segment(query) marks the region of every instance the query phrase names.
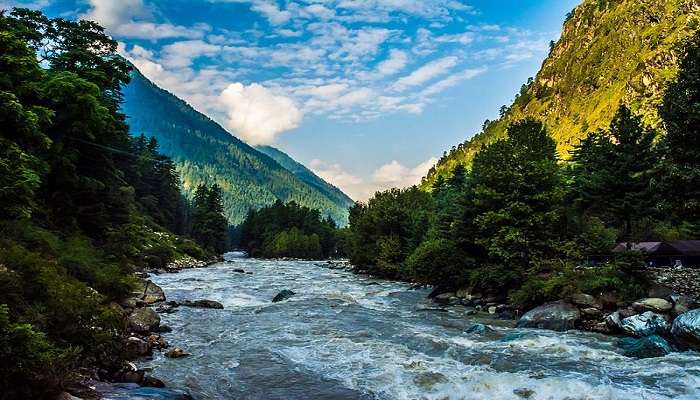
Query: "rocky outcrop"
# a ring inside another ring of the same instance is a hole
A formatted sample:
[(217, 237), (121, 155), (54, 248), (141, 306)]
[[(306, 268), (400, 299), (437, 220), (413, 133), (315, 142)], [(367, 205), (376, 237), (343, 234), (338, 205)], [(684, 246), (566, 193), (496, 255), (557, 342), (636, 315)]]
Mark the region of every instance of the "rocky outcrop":
[(668, 333), (669, 329), (668, 322), (661, 315), (648, 311), (647, 312), (622, 319), (620, 326), (621, 330), (627, 334), (632, 336), (643, 337), (654, 335), (664, 335)]
[(131, 360), (135, 360), (140, 357), (148, 356), (152, 354), (151, 348), (148, 342), (140, 338), (132, 336), (127, 339), (125, 346), (125, 355), (126, 359)]
[(640, 358), (647, 358), (662, 357), (672, 352), (673, 349), (665, 339), (657, 335), (652, 335), (640, 338), (624, 338), (619, 341), (618, 346), (622, 349), (624, 356)]
[(139, 308), (133, 311), (128, 317), (128, 327), (130, 331), (137, 333), (144, 333), (157, 332), (160, 324), (160, 318), (156, 312), (152, 309), (147, 307)]
[(545, 304), (529, 311), (523, 315), (517, 323), (517, 327), (522, 328), (531, 328), (548, 329), (558, 331), (564, 331), (574, 329), (577, 321), (581, 318), (579, 309), (573, 305), (562, 301)]
[(296, 293), (290, 290), (285, 289), (285, 290), (280, 291), (272, 300), (273, 303), (278, 302), (280, 302), (288, 299), (296, 294)]
[(673, 322), (671, 329), (671, 333), (676, 340), (684, 345), (696, 350), (700, 350), (700, 309), (695, 309), (679, 315)]

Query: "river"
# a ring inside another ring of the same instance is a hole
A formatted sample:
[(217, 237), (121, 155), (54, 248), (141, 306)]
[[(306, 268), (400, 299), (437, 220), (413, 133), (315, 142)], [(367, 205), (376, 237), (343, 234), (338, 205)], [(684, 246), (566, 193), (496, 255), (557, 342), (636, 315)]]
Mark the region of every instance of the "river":
[[(209, 299), (221, 302), (226, 308), (221, 310), (180, 307), (176, 313), (161, 315), (163, 323), (174, 329), (165, 336), (169, 342), (194, 354), (188, 358), (168, 359), (159, 353), (141, 365), (171, 386), (186, 389), (197, 399), (511, 399), (568, 399), (655, 399), (700, 400), (700, 353), (675, 353), (662, 358), (640, 360), (625, 357), (617, 347), (615, 338), (575, 331), (565, 333), (512, 328), (513, 324), (488, 319), (483, 316), (468, 316), (462, 307), (451, 307), (447, 313), (428, 309), (435, 306), (426, 300), (427, 290), (411, 290), (407, 284), (381, 280), (320, 266), (312, 262), (232, 259), (210, 267), (154, 276), (153, 281), (162, 287), (170, 300)], [(272, 303), (271, 299), (282, 289), (291, 289), (297, 294), (284, 302)], [(242, 269), (253, 274), (239, 273), (235, 269)]]

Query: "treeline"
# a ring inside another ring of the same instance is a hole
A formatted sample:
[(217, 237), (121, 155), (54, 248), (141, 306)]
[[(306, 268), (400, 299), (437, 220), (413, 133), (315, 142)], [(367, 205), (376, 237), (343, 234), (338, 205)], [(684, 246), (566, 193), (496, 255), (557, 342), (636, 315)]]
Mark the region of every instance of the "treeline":
[(555, 142), (540, 122), (530, 119), (510, 124), (506, 137), (480, 149), (469, 170), (457, 165), (448, 179), (438, 177), (429, 193), (413, 188), (378, 193), (366, 204), (357, 204), (350, 212), (348, 251), (352, 262), (378, 275), (436, 285), (444, 290), (468, 287), (496, 295), (508, 294), (512, 302), (526, 306), (578, 292), (616, 291), (623, 297), (636, 297), (644, 292), (645, 282), (635, 271), (642, 261), (625, 255), (596, 269), (576, 269), (588, 255), (609, 254), (616, 241), (627, 241), (698, 238), (700, 223), (700, 42), (698, 34), (689, 46), (677, 82), (669, 87), (659, 111), (666, 129), (665, 136), (648, 128), (624, 106), (620, 108), (609, 129), (591, 134), (574, 149), (569, 160), (558, 160)]
[[(130, 137), (124, 115), (118, 112), (122, 87), (129, 81), (129, 66), (117, 53), (117, 45), (96, 23), (47, 18), (39, 12), (16, 8), (11, 14), (0, 13), (0, 361), (0, 399), (31, 399), (54, 398), (58, 391), (76, 377), (77, 369), (110, 371), (121, 367), (125, 318), (118, 302), (133, 291), (133, 266), (161, 266), (170, 259), (187, 254), (197, 258), (219, 248), (217, 243), (204, 242), (193, 230), (192, 234), (205, 248), (172, 232), (189, 233), (184, 215), (191, 214), (192, 226), (199, 226), (200, 206), (190, 211), (179, 190), (179, 178), (171, 160), (158, 154), (156, 141)], [(205, 209), (212, 209), (210, 198)]]
[(324, 259), (335, 255), (337, 242), (336, 233), (336, 224), (330, 216), (323, 218), (318, 210), (301, 206), (294, 202), (284, 203), (278, 200), (272, 205), (256, 210), (250, 210), (240, 229), (240, 245), (253, 257), (276, 258), (288, 257), (306, 259)]

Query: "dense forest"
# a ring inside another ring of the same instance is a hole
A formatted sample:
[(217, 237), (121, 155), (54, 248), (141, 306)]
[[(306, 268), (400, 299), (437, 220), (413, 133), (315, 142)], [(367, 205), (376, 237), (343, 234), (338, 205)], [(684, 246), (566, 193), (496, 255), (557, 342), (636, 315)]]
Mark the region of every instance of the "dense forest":
[(624, 103), (649, 127), (663, 131), (664, 123), (658, 112), (667, 85), (675, 79), (685, 42), (700, 26), (696, 0), (586, 0), (567, 16), (560, 40), (551, 43), (551, 50), (536, 77), (523, 84), (512, 104), (501, 107), (498, 119), (484, 121), (481, 132), (445, 153), (425, 179), (422, 188), (429, 190), (438, 175), (446, 179), (457, 164), (468, 165), (484, 143), (488, 144), (505, 137), (508, 125), (526, 118), (534, 118), (542, 122), (556, 142), (559, 156), (566, 159), (573, 148), (590, 132), (606, 128), (612, 120), (619, 105)]
[(508, 293), (512, 302), (526, 307), (579, 292), (589, 293), (613, 290), (630, 299), (644, 294), (645, 282), (635, 271), (643, 262), (632, 255), (623, 255), (595, 269), (578, 268), (588, 255), (609, 254), (615, 243), (621, 241), (695, 239), (700, 231), (700, 34), (696, 34), (687, 44), (677, 80), (668, 86), (658, 112), (663, 122), (664, 134), (648, 126), (625, 105), (618, 109), (609, 127), (592, 132), (574, 148), (566, 160), (560, 159), (555, 141), (543, 123), (532, 118), (510, 123), (506, 136), (482, 147), (475, 155), (469, 169), (458, 164), (447, 178), (437, 176), (429, 192), (414, 188), (377, 193), (367, 204), (357, 204), (350, 212), (348, 250), (352, 262), (378, 275), (436, 285), (443, 290), (471, 287), (493, 294)]
[(250, 210), (244, 222), (240, 228), (240, 243), (250, 256), (256, 257), (273, 258), (287, 257), (305, 259), (324, 259), (336, 255), (337, 247), (337, 228), (335, 222), (329, 217), (323, 218), (319, 211), (298, 205), (294, 202), (284, 203), (278, 200), (272, 205), (256, 210)]
[(159, 153), (157, 140), (130, 136), (124, 115), (119, 112), (122, 86), (129, 81), (130, 66), (116, 53), (117, 45), (96, 23), (47, 18), (39, 12), (17, 9), (0, 15), (0, 228), (0, 385), (2, 399), (39, 399), (53, 396), (74, 378), (78, 368), (109, 371), (121, 366), (125, 324), (125, 313), (117, 303), (133, 291), (135, 269), (164, 266), (167, 262), (184, 255), (200, 258), (222, 249), (220, 230), (225, 231), (220, 190), (214, 187), (199, 189), (194, 206), (189, 205), (180, 191), (180, 180), (173, 161)]
[(181, 175), (184, 192), (191, 198), (200, 184), (217, 185), (221, 188), (225, 213), (231, 225), (240, 225), (249, 209), (270, 205), (279, 199), (285, 202), (292, 201), (304, 206), (321, 210), (340, 224), (347, 223), (347, 210), (354, 202), (338, 189), (330, 185), (280, 151), (270, 147), (253, 148), (232, 135), (219, 125), (170, 93), (156, 86), (133, 68), (130, 83), (124, 87), (124, 101), (120, 108), (126, 114), (132, 133), (156, 137), (161, 145), (162, 152), (173, 159)]

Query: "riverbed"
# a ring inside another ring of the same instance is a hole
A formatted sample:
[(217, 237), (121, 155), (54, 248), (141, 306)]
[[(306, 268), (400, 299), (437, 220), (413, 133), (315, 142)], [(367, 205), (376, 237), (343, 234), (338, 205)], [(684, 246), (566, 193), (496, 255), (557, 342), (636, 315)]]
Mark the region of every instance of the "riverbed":
[[(174, 329), (165, 336), (170, 343), (193, 354), (189, 358), (169, 359), (157, 352), (152, 360), (140, 363), (170, 386), (186, 389), (197, 399), (473, 399), (591, 400), (595, 399), (700, 400), (700, 353), (689, 352), (642, 360), (625, 357), (617, 346), (617, 338), (579, 331), (559, 332), (513, 328), (513, 323), (494, 320), (485, 315), (468, 315), (463, 307), (439, 309), (426, 298), (428, 290), (412, 290), (408, 284), (382, 280), (325, 267), (320, 263), (297, 261), (276, 261), (234, 258), (207, 268), (153, 276), (153, 281), (164, 289), (169, 300), (211, 299), (223, 303), (224, 310), (181, 307), (175, 314), (161, 314), (162, 322)], [(284, 288), (297, 293), (286, 301), (272, 303), (271, 299)]]

